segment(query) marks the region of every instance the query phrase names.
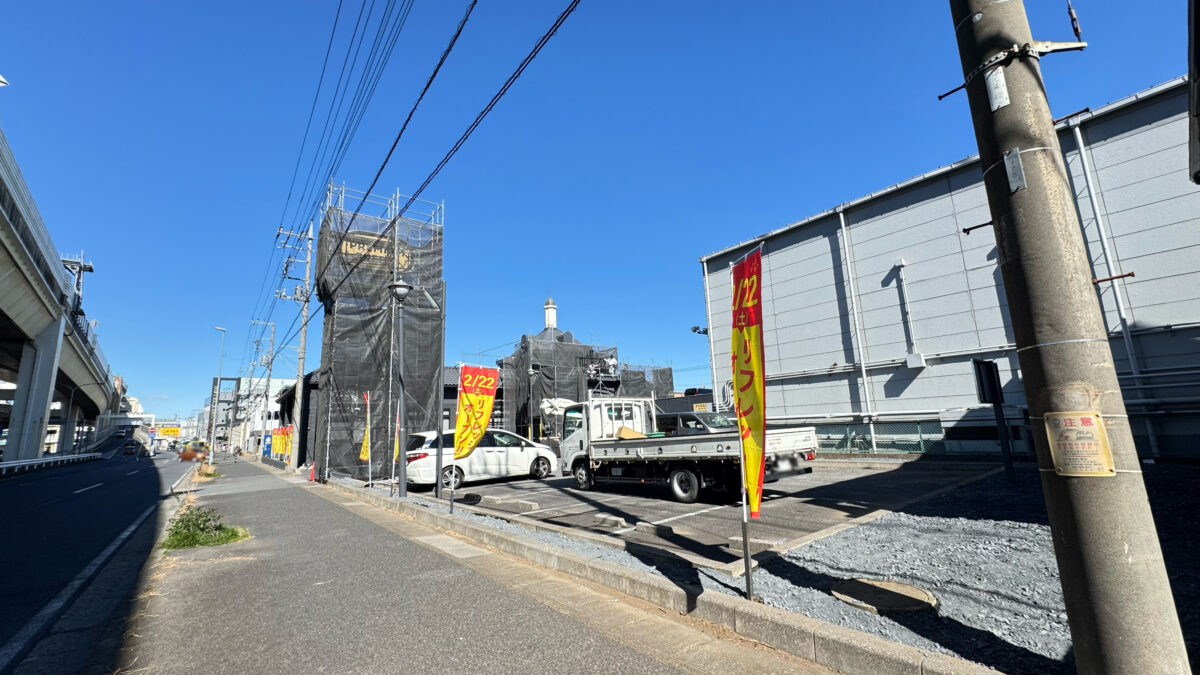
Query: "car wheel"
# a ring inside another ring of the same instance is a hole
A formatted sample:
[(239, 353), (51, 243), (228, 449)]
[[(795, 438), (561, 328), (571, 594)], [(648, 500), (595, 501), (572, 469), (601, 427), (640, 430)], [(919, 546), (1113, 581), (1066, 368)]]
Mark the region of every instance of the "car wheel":
[(686, 468), (672, 470), (669, 477), (669, 483), (672, 494), (675, 500), (681, 503), (690, 504), (697, 500), (700, 490), (700, 481), (698, 476), (692, 469)]
[(594, 485), (594, 477), (585, 462), (579, 462), (574, 466), (573, 475), (577, 482), (577, 488), (582, 491), (587, 491), (592, 489)]
[(442, 471), (441, 482), (444, 489), (458, 490), (461, 486), (464, 479), (464, 475), (462, 470), (456, 467), (447, 467)]
[(530, 474), (532, 478), (540, 480), (547, 478), (551, 473), (551, 466), (549, 460), (543, 457), (537, 457), (531, 465)]

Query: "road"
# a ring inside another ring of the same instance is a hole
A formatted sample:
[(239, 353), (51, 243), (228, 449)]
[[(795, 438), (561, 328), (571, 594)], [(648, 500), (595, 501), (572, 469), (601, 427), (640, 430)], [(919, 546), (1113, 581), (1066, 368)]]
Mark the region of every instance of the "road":
[(99, 448), (107, 459), (42, 470), (0, 480), (0, 565), (0, 646), (6, 645), (35, 615), (75, 579), (105, 548), (149, 508), (158, 505), (174, 481), (188, 468), (172, 455), (160, 455), (153, 459), (120, 454), (125, 439), (112, 439)]

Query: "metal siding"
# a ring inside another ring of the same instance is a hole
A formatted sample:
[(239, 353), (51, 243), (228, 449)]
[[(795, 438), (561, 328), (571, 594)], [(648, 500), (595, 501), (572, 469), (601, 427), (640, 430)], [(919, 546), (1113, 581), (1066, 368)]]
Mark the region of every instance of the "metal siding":
[[(991, 227), (963, 235), (960, 230), (991, 220), (979, 165), (976, 160), (946, 168), (850, 204), (846, 211), (868, 365), (869, 393), (878, 412), (978, 408), (970, 359), (979, 350), (1012, 344), (1013, 336)], [(1179, 81), (1150, 95), (1080, 118), (1116, 273), (1135, 271), (1137, 277), (1120, 280), (1133, 328), (1200, 322), (1200, 193), (1186, 176), (1186, 89)], [(767, 236), (764, 245), (764, 299), (770, 298), (767, 317), (769, 414), (773, 416), (817, 416), (864, 411), (859, 372), (818, 372), (855, 365), (848, 283), (841, 266), (844, 255), (836, 214), (830, 212)], [(1134, 334), (1143, 369), (1200, 367), (1200, 329)], [(1062, 126), (1059, 136), (1094, 276), (1107, 276), (1107, 265), (1072, 129)], [(744, 247), (708, 257), (714, 353), (719, 364), (729, 361), (729, 264), (749, 248)], [(923, 369), (877, 364), (903, 358), (907, 352), (895, 268), (897, 258), (905, 258), (905, 292), (916, 350), (930, 357)], [(1111, 283), (1101, 283), (1096, 291), (1113, 337), (1111, 345), (1118, 372), (1129, 372)], [(1014, 349), (1003, 353), (987, 352), (981, 356), (998, 362), (1008, 405), (1025, 404)], [(1127, 398), (1194, 396), (1181, 381), (1147, 373), (1155, 389), (1127, 391)], [(1162, 420), (1159, 433), (1200, 433), (1200, 419), (1174, 417)], [(728, 379), (718, 366), (718, 380)], [(966, 352), (934, 358), (944, 352)]]

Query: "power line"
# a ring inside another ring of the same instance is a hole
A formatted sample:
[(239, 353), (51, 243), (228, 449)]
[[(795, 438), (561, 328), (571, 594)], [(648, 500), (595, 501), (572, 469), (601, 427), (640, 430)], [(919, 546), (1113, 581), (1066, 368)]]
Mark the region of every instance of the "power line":
[[(572, 0), (568, 6), (556, 19), (489, 102), (480, 112), (466, 130), (415, 192), (368, 248), (372, 248), (384, 238), (408, 209), (471, 135), (482, 121), (509, 89), (577, 7), (580, 0)], [(367, 257), (365, 253), (358, 256), (356, 261), (332, 290), (331, 295), (337, 291), (341, 286)], [(475, 0), (470, 5), (451, 42), (439, 63), (439, 67), (465, 24), (466, 19), (475, 4)], [(292, 330), (299, 317), (297, 317), (285, 332), (284, 344), (296, 334)], [(328, 267), (330, 260), (314, 278), (318, 280)], [(307, 329), (307, 322), (299, 330)], [(315, 317), (315, 313), (309, 320)]]
[[(312, 126), (316, 107), (322, 88), (343, 5), (343, 0), (339, 0), (328, 42), (318, 82), (310, 108), (310, 112), (305, 126), (305, 130), (295, 163), (287, 197), (281, 213), (279, 225), (272, 245), (273, 249), (268, 261), (260, 287), (252, 316), (259, 314), (262, 308), (268, 307), (269, 297), (266, 293), (267, 282), (270, 277), (271, 271), (276, 265), (276, 246), (283, 228), (283, 224), (294, 190), (298, 171)], [(243, 361), (249, 350), (252, 332), (248, 331), (243, 353)]]
[[(579, 0), (572, 0), (565, 10), (559, 15), (552, 26), (538, 41), (533, 48), (483, 109), (419, 187), (367, 249), (374, 248), (395, 226), (397, 222), (462, 146), (482, 121), (515, 82), (579, 4)], [(334, 294), (366, 258), (368, 254), (362, 253), (330, 293)], [(326, 268), (332, 259), (326, 262)]]
[[(478, 0), (471, 0), (462, 18), (434, 68), (427, 79), (423, 88), (411, 107), (389, 150), (369, 186), (364, 193), (364, 199), (360, 201), (338, 242), (333, 248), (334, 251), (340, 250), (342, 244), (349, 233), (350, 229), (365, 203), (366, 199), (374, 188), (386, 167), (420, 104), (431, 87), (461, 34)], [(330, 258), (314, 278), (319, 279), (327, 270), (333, 258)]]

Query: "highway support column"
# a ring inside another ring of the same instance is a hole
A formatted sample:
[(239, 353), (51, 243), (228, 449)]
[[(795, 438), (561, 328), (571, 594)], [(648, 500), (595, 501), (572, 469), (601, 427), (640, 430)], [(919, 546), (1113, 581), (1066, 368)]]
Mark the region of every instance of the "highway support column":
[(65, 316), (61, 316), (46, 325), (34, 339), (25, 343), (22, 350), (12, 411), (11, 421), (4, 459), (8, 461), (22, 459), (35, 459), (41, 457), (57, 376), (66, 321)]
[[(1042, 54), (1081, 48), (1082, 43), (1050, 43), (1033, 41), (1022, 0), (951, 0), (950, 5), (997, 243), (998, 252), (1032, 425), (1036, 452), (1078, 667), (1080, 673), (1188, 673), (1188, 660), (1123, 401), (1060, 148), (1047, 101), (1038, 59)], [(1099, 412), (1086, 423), (1106, 434), (1111, 457), (1104, 475), (1081, 475), (1079, 456), (1068, 456), (1076, 438), (1060, 435), (1065, 426), (1084, 425), (1080, 411)]]

